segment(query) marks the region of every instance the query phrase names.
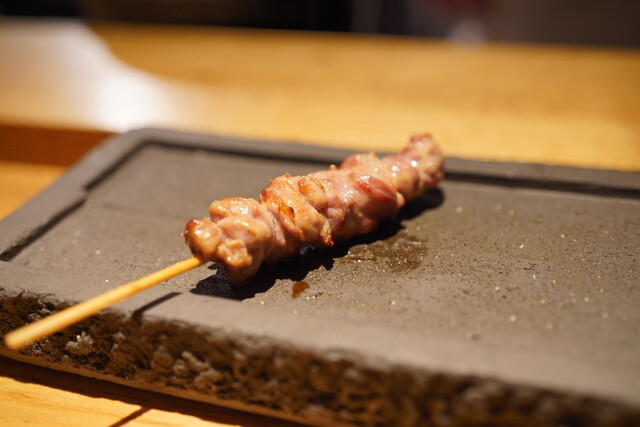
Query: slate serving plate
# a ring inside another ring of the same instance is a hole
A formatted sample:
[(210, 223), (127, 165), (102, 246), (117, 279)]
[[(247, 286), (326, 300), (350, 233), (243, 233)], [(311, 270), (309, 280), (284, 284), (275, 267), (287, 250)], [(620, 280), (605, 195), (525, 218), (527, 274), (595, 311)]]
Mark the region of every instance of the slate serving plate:
[[(214, 266), (202, 267), (175, 278), (20, 351), (0, 350), (0, 354), (27, 362), (137, 387), (312, 424), (398, 425), (482, 423), (630, 425), (640, 423), (640, 174), (447, 158), (447, 180), (373, 232), (323, 253), (305, 249), (298, 258), (263, 268), (257, 276), (241, 286), (230, 286)], [(205, 216), (209, 201), (230, 196), (256, 197), (272, 177), (285, 173), (302, 174), (339, 162), (351, 152), (311, 146), (250, 141), (146, 128), (116, 136), (101, 145), (47, 190), (0, 223), (0, 333), (5, 332), (191, 255), (180, 235), (188, 218)]]

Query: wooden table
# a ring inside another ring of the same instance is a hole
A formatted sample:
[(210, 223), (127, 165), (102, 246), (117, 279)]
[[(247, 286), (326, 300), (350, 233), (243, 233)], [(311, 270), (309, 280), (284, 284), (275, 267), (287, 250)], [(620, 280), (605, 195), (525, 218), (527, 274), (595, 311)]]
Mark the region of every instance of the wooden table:
[[(69, 21), (1, 20), (0, 31), (0, 218), (6, 215), (58, 177), (71, 164), (108, 135), (137, 127), (152, 126), (271, 140), (287, 140), (366, 150), (395, 150), (403, 144), (410, 133), (432, 131), (448, 155), (483, 159), (533, 162), (640, 172), (640, 50), (519, 45), (458, 45), (443, 41), (390, 37), (140, 25), (91, 24)], [(113, 385), (0, 359), (0, 425), (94, 425), (273, 425), (281, 422)]]

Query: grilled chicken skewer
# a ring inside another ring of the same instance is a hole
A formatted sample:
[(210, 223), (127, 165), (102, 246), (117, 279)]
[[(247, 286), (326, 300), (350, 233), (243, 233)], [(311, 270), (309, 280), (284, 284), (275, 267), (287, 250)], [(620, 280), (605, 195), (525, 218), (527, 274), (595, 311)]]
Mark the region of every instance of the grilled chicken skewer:
[(418, 135), (398, 154), (380, 159), (373, 154), (357, 154), (346, 159), (341, 165), (307, 175), (293, 177), (288, 174), (275, 178), (262, 193), (260, 199), (230, 198), (213, 202), (209, 208), (210, 218), (190, 220), (183, 234), (194, 255), (174, 265), (123, 285), (9, 333), (3, 339), (8, 348), (17, 349), (84, 319), (113, 304), (172, 277), (211, 261), (221, 265), (230, 281), (241, 281), (253, 275), (264, 261), (274, 261), (297, 254), (302, 244), (307, 243), (319, 248), (332, 246), (336, 242), (373, 230), (381, 220), (397, 212), (406, 202), (415, 198), (427, 189), (435, 187), (442, 178), (443, 155), (429, 135)]
[(183, 235), (193, 254), (202, 259), (211, 261), (222, 267), (230, 282), (239, 282), (255, 274), (263, 262), (277, 261), (297, 254), (302, 244), (309, 244), (317, 248), (330, 247), (355, 235), (373, 231), (382, 220), (394, 214), (407, 202), (417, 197), (427, 189), (435, 187), (442, 178), (443, 155), (429, 134), (413, 136), (401, 153), (381, 158), (372, 153), (351, 155), (340, 165), (304, 176), (283, 175), (272, 180), (269, 186), (261, 192), (260, 200), (248, 198), (228, 198), (211, 203), (209, 207), (210, 218), (194, 219), (188, 222)]

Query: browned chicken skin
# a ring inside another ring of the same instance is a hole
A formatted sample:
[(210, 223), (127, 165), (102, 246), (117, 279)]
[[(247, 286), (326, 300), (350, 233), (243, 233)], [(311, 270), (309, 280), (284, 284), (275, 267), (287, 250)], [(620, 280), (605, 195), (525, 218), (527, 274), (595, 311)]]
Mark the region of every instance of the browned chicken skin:
[(216, 263), (222, 267), (231, 283), (241, 281), (253, 275), (265, 261), (276, 261), (297, 254), (302, 244), (309, 244), (317, 248), (327, 247), (356, 235), (373, 231), (382, 220), (394, 214), (408, 201), (417, 197), (427, 189), (435, 187), (442, 178), (443, 155), (429, 134), (413, 136), (409, 143), (399, 154), (379, 158), (373, 153), (352, 155), (339, 166), (302, 176), (284, 175), (273, 179), (268, 187), (262, 191), (260, 199), (242, 198), (228, 198), (211, 203), (209, 207), (210, 218), (195, 219), (188, 222), (183, 234), (194, 255)]

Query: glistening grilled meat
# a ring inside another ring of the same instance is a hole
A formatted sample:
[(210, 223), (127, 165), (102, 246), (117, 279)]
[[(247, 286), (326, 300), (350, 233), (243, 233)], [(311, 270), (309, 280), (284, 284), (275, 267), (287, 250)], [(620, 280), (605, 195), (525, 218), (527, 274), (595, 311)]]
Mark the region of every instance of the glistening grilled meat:
[(302, 176), (284, 175), (273, 179), (268, 187), (262, 191), (259, 200), (248, 198), (228, 198), (211, 203), (209, 210), (210, 218), (196, 219), (189, 221), (183, 234), (194, 255), (216, 263), (222, 267), (231, 282), (241, 281), (253, 275), (265, 261), (276, 261), (297, 254), (302, 244), (308, 243), (317, 248), (330, 246), (358, 234), (368, 233), (375, 229), (380, 221), (396, 213), (406, 202), (415, 198), (427, 189), (435, 187), (442, 178), (443, 155), (429, 134), (411, 137), (407, 146), (398, 154), (379, 158), (374, 153), (352, 155), (339, 166)]

